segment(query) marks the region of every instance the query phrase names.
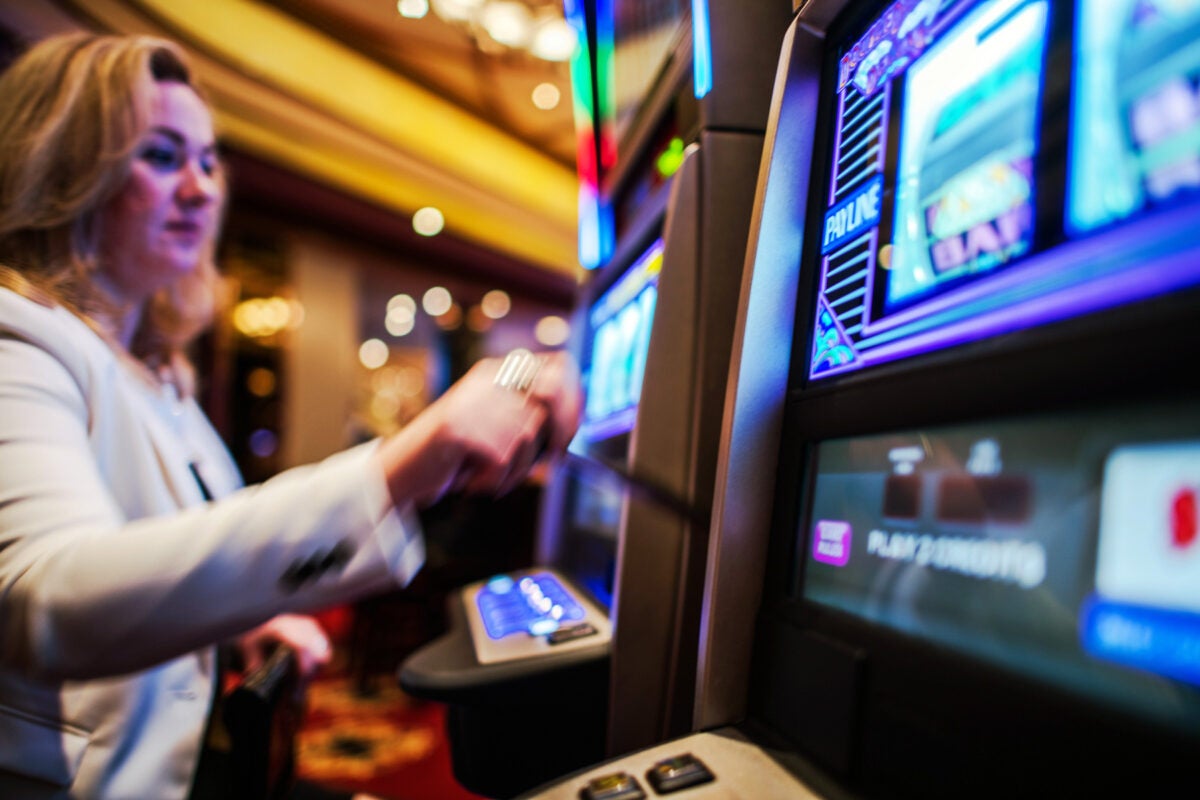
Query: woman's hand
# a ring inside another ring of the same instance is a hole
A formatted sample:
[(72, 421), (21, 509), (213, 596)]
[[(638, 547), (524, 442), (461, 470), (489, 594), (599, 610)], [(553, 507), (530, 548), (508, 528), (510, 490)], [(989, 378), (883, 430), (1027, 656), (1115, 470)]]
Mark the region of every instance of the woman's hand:
[(582, 406), (582, 395), (577, 367), (568, 355), (560, 352), (541, 356), (541, 366), (526, 390), (497, 385), (495, 380), (502, 361), (485, 358), (399, 433), (382, 443), (378, 453), (393, 501), (397, 506), (410, 502), (425, 507), (452, 490), (503, 494), (518, 485), (542, 453), (554, 454), (564, 449), (577, 429)]
[(319, 668), (330, 662), (333, 652), (329, 638), (316, 620), (309, 616), (293, 614), (281, 614), (237, 638), (236, 644), (242, 659), (244, 672), (250, 673), (262, 665), (276, 645), (285, 645), (294, 652), (300, 680), (307, 680), (315, 675)]

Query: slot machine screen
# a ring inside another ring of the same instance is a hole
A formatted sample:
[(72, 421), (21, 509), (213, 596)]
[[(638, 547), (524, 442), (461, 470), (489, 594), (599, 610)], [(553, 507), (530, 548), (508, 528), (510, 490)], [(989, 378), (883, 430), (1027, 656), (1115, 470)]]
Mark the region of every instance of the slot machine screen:
[(1190, 407), (1155, 408), (930, 428), (823, 442), (817, 446), (815, 476), (807, 525), (803, 595), (808, 599), (957, 651), (1182, 730), (1200, 730), (1200, 533), (1196, 508), (1200, 490), (1200, 421)]
[(1193, 222), (1200, 205), (1200, 50), (1200, 4), (1191, 0), (1119, 0), (1113, 3), (1053, 3), (1048, 0), (899, 0), (839, 53), (833, 126), (816, 257), (820, 277), (807, 371), (814, 381), (1153, 298), (1200, 284), (1200, 230)]
[(565, 502), (566, 533), (563, 537), (561, 562), (604, 608), (611, 607), (614, 588), (615, 554), (626, 487), (617, 473), (626, 459), (629, 437), (636, 419), (657, 298), (657, 286), (663, 258), (663, 241), (658, 238), (647, 247), (587, 309), (588, 338), (585, 342), (581, 366), (585, 397), (583, 420), (569, 450), (581, 459), (572, 471)]
[(651, 331), (657, 299), (657, 285), (663, 257), (663, 242), (659, 238), (592, 304), (588, 314), (588, 325), (591, 335), (590, 351), (582, 369), (586, 396), (583, 420), (577, 438), (591, 444), (632, 430), (641, 392)]

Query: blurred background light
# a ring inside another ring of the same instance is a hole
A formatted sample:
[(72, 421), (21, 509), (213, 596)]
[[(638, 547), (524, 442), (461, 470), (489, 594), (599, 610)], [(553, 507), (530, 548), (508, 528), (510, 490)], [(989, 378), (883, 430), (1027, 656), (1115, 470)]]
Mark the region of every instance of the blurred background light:
[(443, 214), (439, 209), (432, 207), (424, 207), (415, 212), (412, 219), (413, 229), (422, 236), (435, 236), (443, 230), (445, 222)]
[(429, 4), (428, 0), (398, 0), (397, 5), (397, 9), (401, 16), (412, 19), (419, 19), (425, 17), (429, 10)]
[(417, 307), (416, 301), (409, 295), (404, 293), (400, 293), (393, 296), (388, 300), (387, 307), (388, 312), (391, 312), (394, 308), (401, 307), (407, 308), (411, 312), (415, 314)]
[(536, 25), (529, 47), (531, 54), (543, 60), (561, 62), (570, 60), (578, 47), (578, 38), (575, 29), (561, 17), (547, 17)]
[(463, 313), (461, 307), (457, 303), (453, 303), (441, 314), (436, 316), (435, 320), (439, 327), (445, 330), (454, 330), (461, 326), (463, 318)]
[(532, 93), (531, 98), (534, 105), (538, 108), (544, 110), (550, 110), (557, 107), (561, 99), (561, 93), (557, 86), (551, 83), (541, 83), (535, 87)]
[(360, 346), (358, 355), (362, 365), (368, 369), (378, 369), (388, 362), (390, 352), (388, 346), (381, 339), (372, 338), (363, 342)]
[(274, 454), (278, 447), (278, 436), (273, 432), (264, 428), (259, 428), (252, 432), (249, 437), (249, 447), (251, 452), (256, 456), (260, 458), (267, 458)]
[(511, 299), (509, 295), (502, 290), (497, 289), (488, 292), (483, 296), (480, 305), (483, 314), (489, 318), (495, 320), (501, 319), (507, 315), (511, 309)]
[(404, 305), (398, 305), (388, 311), (385, 320), (385, 327), (389, 334), (395, 337), (401, 337), (411, 333), (415, 326), (415, 312)]
[(493, 323), (493, 319), (489, 317), (480, 305), (475, 305), (470, 308), (467, 314), (466, 320), (466, 324), (469, 330), (478, 333), (483, 333), (489, 330)]
[(426, 313), (433, 317), (437, 317), (449, 311), (453, 303), (451, 293), (445, 288), (438, 285), (427, 290), (422, 297), (422, 307)]
[(524, 48), (531, 41), (533, 34), (533, 18), (527, 6), (513, 0), (494, 0), (485, 4), (479, 14), (479, 23), (491, 38), (501, 44), (514, 48)]
[(543, 345), (551, 347), (559, 346), (566, 342), (570, 334), (569, 324), (562, 317), (555, 315), (549, 315), (540, 319), (536, 325), (534, 333), (537, 341)]
[(273, 394), (276, 388), (277, 380), (274, 372), (264, 367), (259, 367), (250, 371), (246, 378), (246, 387), (251, 394), (257, 397), (264, 398)]

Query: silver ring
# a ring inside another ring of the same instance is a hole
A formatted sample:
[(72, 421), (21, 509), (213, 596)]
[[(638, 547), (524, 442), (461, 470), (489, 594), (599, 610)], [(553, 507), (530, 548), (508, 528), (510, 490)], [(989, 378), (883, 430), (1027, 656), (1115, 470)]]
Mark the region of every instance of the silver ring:
[(522, 393), (528, 393), (543, 363), (542, 358), (523, 348), (517, 348), (507, 354), (494, 378), (494, 384), (500, 387), (513, 390)]

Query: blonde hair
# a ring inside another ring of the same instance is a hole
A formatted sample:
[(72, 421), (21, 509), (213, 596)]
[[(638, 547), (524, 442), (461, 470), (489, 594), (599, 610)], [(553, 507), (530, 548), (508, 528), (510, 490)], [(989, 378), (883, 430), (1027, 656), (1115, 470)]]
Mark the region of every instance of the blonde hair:
[[(138, 146), (148, 129), (155, 83), (172, 82), (187, 85), (203, 97), (185, 52), (172, 41), (141, 35), (119, 36), (78, 33), (49, 38), (35, 45), (0, 76), (0, 284), (34, 299), (59, 303), (101, 330), (114, 310), (93, 281), (99, 259), (98, 212), (126, 184)], [(215, 302), (214, 240), (199, 268), (150, 300), (131, 345), (132, 354), (152, 366), (171, 363), (211, 321)]]

